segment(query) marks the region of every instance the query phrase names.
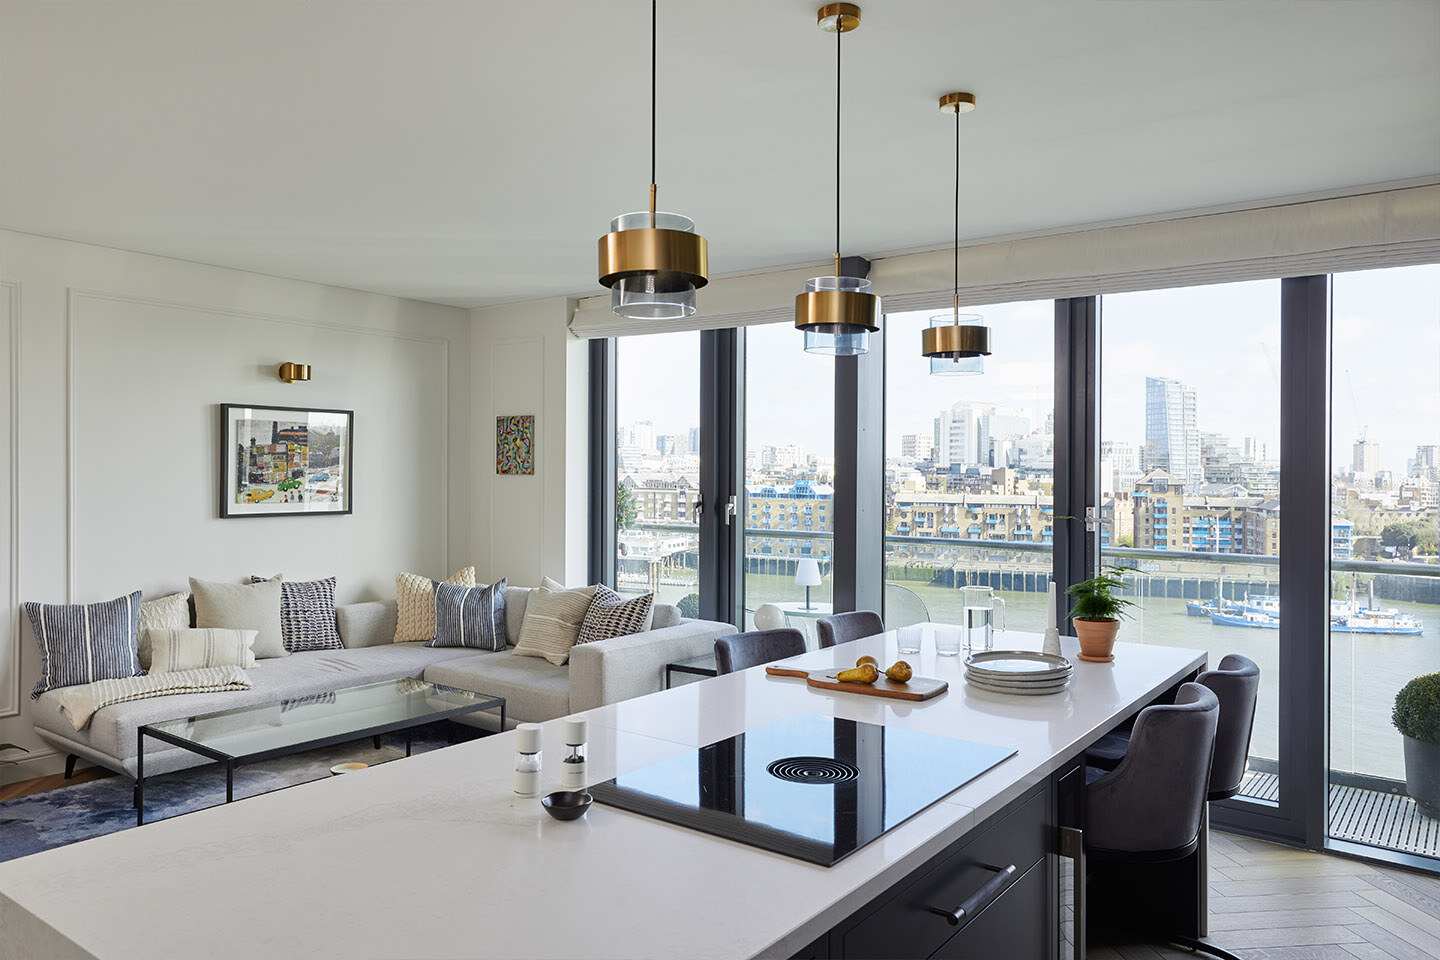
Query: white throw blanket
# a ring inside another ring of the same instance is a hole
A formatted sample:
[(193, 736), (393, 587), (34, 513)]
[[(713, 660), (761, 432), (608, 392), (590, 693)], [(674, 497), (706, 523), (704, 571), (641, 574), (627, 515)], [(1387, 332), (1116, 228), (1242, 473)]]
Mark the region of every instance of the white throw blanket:
[(64, 688), (60, 694), (61, 707), (76, 731), (83, 729), (96, 711), (107, 705), (157, 696), (250, 689), (252, 685), (244, 669), (237, 666), (217, 666), (98, 681)]

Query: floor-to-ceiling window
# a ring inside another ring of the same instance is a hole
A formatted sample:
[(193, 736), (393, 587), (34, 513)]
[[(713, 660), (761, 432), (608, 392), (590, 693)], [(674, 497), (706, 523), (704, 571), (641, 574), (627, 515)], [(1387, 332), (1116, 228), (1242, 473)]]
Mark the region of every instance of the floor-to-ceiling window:
[(699, 496), (700, 434), (699, 396), (700, 332), (619, 337), (615, 342), (616, 385), (615, 490), (616, 541), (615, 582), (621, 594), (655, 593), (658, 601), (679, 604), (688, 617), (698, 614), (699, 525), (694, 508)]
[(1212, 666), (1227, 653), (1245, 654), (1261, 667), (1262, 681), (1251, 747), (1251, 772), (1244, 794), (1270, 800), (1278, 798), (1279, 725), (1280, 375), (1280, 280), (1109, 295), (1102, 298), (1100, 328), (1100, 448), (1098, 452), (1101, 562), (1125, 568), (1136, 606), (1119, 639), (1208, 650)]
[(1054, 306), (1051, 300), (966, 309), (991, 328), (993, 352), (980, 375), (931, 375), (929, 360), (921, 355), (921, 333), (936, 310), (886, 316), (885, 479), (885, 619), (891, 628), (924, 620), (961, 623), (964, 586), (991, 586), (1004, 601), (1007, 627), (1030, 631), (1044, 630), (1054, 533)]
[(744, 495), (736, 505), (743, 523), (743, 598), (745, 626), (752, 626), (754, 610), (766, 602), (780, 605), (788, 623), (813, 635), (813, 620), (831, 611), (835, 476), (834, 425), (835, 358), (803, 352), (803, 337), (790, 323), (749, 326), (744, 336)]
[(1390, 720), (1396, 694), (1411, 678), (1440, 671), (1440, 566), (1437, 562), (1437, 540), (1440, 536), (1440, 264), (1341, 274), (1332, 277), (1332, 352), (1331, 471), (1332, 557), (1330, 637), (1330, 835), (1339, 839), (1434, 856), (1440, 855), (1440, 829), (1418, 813), (1405, 793), (1406, 763), (1402, 737)]

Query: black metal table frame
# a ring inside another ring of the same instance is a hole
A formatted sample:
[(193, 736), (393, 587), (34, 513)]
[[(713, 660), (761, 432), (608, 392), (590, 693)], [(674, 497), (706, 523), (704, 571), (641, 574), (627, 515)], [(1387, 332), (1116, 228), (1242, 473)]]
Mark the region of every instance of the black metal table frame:
[(708, 668), (695, 666), (687, 666), (684, 660), (665, 664), (665, 688), (669, 690), (672, 686), (673, 673), (688, 674), (708, 678), (718, 676), (718, 669), (713, 667)]
[(134, 799), (138, 826), (144, 824), (144, 745), (146, 735), (226, 765), (226, 803), (233, 802), (233, 784), (235, 767), (371, 737), (377, 739), (384, 734), (406, 730), (406, 757), (410, 756), (411, 739), (409, 734), (415, 727), (472, 713), (499, 708), (499, 733), (505, 730), (506, 698), (486, 695), (475, 703), (433, 714), (378, 725), (276, 748), (235, 756), (143, 724), (137, 730), (137, 757)]

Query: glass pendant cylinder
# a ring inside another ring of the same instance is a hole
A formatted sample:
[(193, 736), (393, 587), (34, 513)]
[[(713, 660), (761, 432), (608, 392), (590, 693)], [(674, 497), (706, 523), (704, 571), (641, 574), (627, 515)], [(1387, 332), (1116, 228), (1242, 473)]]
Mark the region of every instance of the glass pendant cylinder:
[[(930, 364), (930, 374), (956, 376), (979, 375), (984, 373), (984, 354), (964, 352), (927, 353)], [(948, 327), (967, 327), (984, 329), (981, 325), (983, 317), (975, 314), (956, 314), (952, 312), (930, 317), (929, 325), (932, 330), (941, 330)], [(988, 353), (988, 341), (984, 352)]]
[[(612, 312), (617, 315), (640, 320), (670, 320), (688, 318), (696, 312), (696, 287), (693, 274), (672, 270), (648, 270), (624, 275), (612, 283)], [(653, 219), (648, 211), (638, 211), (621, 215), (611, 221), (611, 233), (652, 228), (695, 234), (695, 223), (686, 216), (665, 212), (655, 212)]]
[[(869, 280), (855, 277), (827, 276), (806, 280), (806, 294), (829, 292), (858, 295), (865, 298), (852, 300), (855, 310), (840, 309), (830, 316), (811, 316), (808, 322), (802, 325), (797, 317), (797, 324), (804, 330), (804, 351), (810, 353), (837, 356), (855, 356), (867, 353), (870, 333), (877, 328), (873, 320), (878, 311), (878, 299), (870, 294), (871, 284)], [(864, 322), (844, 322), (848, 319), (858, 319)], [(841, 304), (851, 299), (844, 298)]]

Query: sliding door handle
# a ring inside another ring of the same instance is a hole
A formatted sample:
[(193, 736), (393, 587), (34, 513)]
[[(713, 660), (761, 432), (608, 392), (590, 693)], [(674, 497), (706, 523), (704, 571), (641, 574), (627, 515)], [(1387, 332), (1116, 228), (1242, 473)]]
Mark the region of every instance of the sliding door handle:
[(951, 926), (959, 927), (968, 923), (1001, 895), (1014, 883), (1018, 873), (1017, 867), (1013, 864), (1003, 867), (978, 864), (983, 868), (994, 872), (996, 876), (992, 877), (954, 910), (947, 910), (940, 907), (925, 905), (926, 911), (946, 918)]
[(732, 524), (733, 519), (737, 516), (737, 495), (731, 495), (725, 505), (724, 521), (727, 526)]
[(1086, 874), (1087, 870), (1083, 831), (1073, 827), (1059, 827), (1060, 854), (1073, 861), (1073, 886), (1074, 910), (1073, 931), (1075, 960), (1086, 960)]

